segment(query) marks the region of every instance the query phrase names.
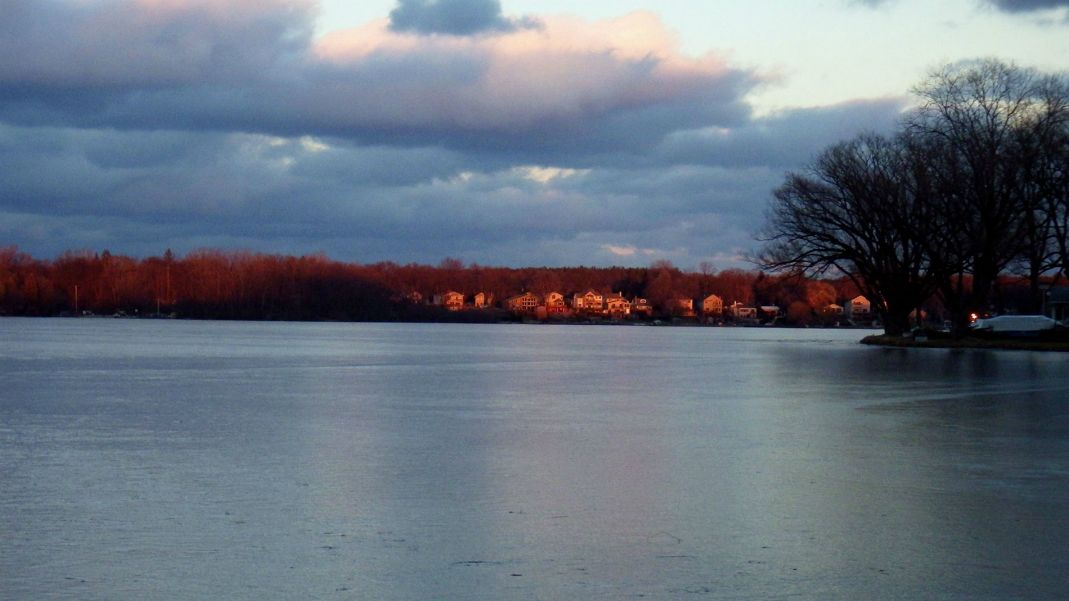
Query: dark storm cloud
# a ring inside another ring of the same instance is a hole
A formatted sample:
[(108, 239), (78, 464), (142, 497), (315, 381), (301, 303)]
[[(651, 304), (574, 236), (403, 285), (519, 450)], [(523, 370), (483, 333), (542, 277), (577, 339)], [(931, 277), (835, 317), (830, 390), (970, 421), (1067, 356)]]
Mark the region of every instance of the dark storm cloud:
[(390, 28), (395, 31), (412, 32), (423, 34), (469, 35), (486, 32), (510, 32), (518, 27), (530, 27), (536, 25), (531, 20), (514, 20), (504, 18), (499, 0), (399, 0), (397, 7), (390, 12)]
[(0, 34), (0, 77), (9, 91), (55, 90), (89, 91), (165, 89), (183, 85), (246, 82), (261, 78), (265, 70), (273, 70), (304, 51), (311, 39), (314, 22), (311, 2), (296, 0), (155, 2), (124, 0), (75, 3), (52, 0), (6, 0)]
[(1029, 12), (1038, 10), (1069, 7), (1069, 0), (988, 0), (988, 2), (997, 8), (1006, 12)]
[[(987, 4), (1005, 12), (1014, 13), (1021, 13), (1049, 9), (1069, 7), (1069, 0), (981, 0), (983, 4)], [(845, 0), (849, 5), (873, 8), (895, 4), (898, 0)]]
[[(167, 246), (181, 253), (203, 246), (300, 253), (322, 251), (340, 259), (435, 262), (446, 255), (487, 264), (645, 264), (662, 257), (686, 266), (717, 256), (718, 266), (740, 265), (737, 255), (750, 250), (752, 232), (792, 153), (803, 162), (839, 131), (855, 131), (892, 112), (893, 102), (871, 107), (847, 106), (819, 111), (801, 111), (741, 125), (736, 133), (712, 138), (704, 129), (674, 136), (661, 149), (633, 160), (606, 157), (596, 166), (584, 170), (519, 167), (495, 157), (434, 147), (360, 146), (341, 139), (287, 138), (250, 134), (120, 131), (109, 129), (47, 128), (0, 126), (0, 160), (12, 170), (0, 183), (0, 236), (16, 236), (32, 252), (54, 254), (73, 247), (109, 248), (116, 251), (155, 255)], [(752, 142), (765, 150), (746, 152)]]
[(728, 165), (741, 167), (758, 166), (771, 166), (785, 169), (805, 164), (823, 148), (838, 141), (852, 137), (862, 130), (885, 132), (893, 130), (906, 104), (904, 97), (863, 101), (855, 101), (827, 107), (798, 109), (751, 121), (734, 128), (717, 128), (683, 131), (669, 135), (657, 150), (657, 155), (667, 164), (691, 163)]

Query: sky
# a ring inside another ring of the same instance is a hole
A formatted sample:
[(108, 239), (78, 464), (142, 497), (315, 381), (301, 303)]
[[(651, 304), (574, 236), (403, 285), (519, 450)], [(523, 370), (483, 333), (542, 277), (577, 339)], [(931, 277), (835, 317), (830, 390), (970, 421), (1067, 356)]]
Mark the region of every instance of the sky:
[(909, 91), (933, 69), (950, 63), (992, 57), (1049, 72), (1069, 72), (1069, 0), (756, 0), (749, 2), (681, 0), (361, 0), (0, 0), (0, 246), (14, 246), (41, 259), (84, 248), (143, 257), (206, 248), (298, 255), (316, 253), (351, 262), (437, 263), (446, 256), (487, 266), (644, 266), (663, 259), (687, 269), (746, 267), (772, 193), (789, 171), (803, 168), (826, 146), (865, 131), (890, 131), (913, 100)]

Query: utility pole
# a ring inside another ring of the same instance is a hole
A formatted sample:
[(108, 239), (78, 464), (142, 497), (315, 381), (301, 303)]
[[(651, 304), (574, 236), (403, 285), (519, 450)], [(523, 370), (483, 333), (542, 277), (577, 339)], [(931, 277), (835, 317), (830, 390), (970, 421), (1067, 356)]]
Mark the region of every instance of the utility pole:
[(74, 285), (75, 307), (75, 316), (80, 316), (79, 305), (79, 288), (77, 284)]

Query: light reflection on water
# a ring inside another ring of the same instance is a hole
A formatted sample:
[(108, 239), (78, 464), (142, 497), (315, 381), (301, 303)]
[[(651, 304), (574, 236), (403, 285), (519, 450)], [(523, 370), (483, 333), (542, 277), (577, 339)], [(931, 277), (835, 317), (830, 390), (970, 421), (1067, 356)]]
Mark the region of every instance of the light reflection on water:
[(1063, 599), (1069, 575), (1069, 356), (1015, 352), (876, 349), (855, 344), (865, 332), (820, 330), (363, 324), (290, 324), (3, 319), (0, 330), (0, 598), (139, 599), (678, 599)]

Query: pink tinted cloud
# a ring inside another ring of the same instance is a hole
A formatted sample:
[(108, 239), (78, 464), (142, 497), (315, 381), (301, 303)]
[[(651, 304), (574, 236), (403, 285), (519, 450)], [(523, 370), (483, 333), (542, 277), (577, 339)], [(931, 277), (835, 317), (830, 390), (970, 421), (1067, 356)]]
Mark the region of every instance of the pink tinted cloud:
[[(391, 31), (386, 20), (375, 21), (355, 29), (331, 33), (316, 41), (312, 49), (314, 58), (356, 75), (375, 65), (440, 64), (443, 69), (458, 68), (458, 76), (449, 78), (428, 77), (404, 89), (395, 100), (411, 109), (413, 104), (426, 106), (441, 119), (471, 127), (534, 126), (546, 120), (566, 121), (696, 97), (720, 86), (733, 86), (739, 73), (717, 56), (689, 57), (681, 54), (676, 37), (650, 12), (636, 12), (618, 18), (591, 22), (572, 17), (540, 17), (539, 26), (476, 36), (427, 36)], [(728, 102), (739, 99), (728, 94)]]
[(0, 120), (11, 107), (33, 123), (60, 115), (66, 123), (145, 128), (221, 129), (297, 135), (320, 134), (360, 137), (382, 143), (444, 144), (466, 137), (464, 144), (490, 132), (503, 144), (525, 135), (524, 143), (559, 146), (585, 133), (589, 139), (646, 143), (680, 128), (721, 125), (748, 114), (744, 96), (761, 78), (753, 73), (733, 68), (717, 55), (694, 57), (681, 53), (676, 36), (653, 13), (639, 12), (596, 22), (572, 17), (536, 18), (537, 25), (474, 35), (422, 35), (391, 30), (386, 18), (313, 39), (316, 2), (309, 0), (8, 0), (0, 34), (0, 85), (16, 91), (0, 101)]

